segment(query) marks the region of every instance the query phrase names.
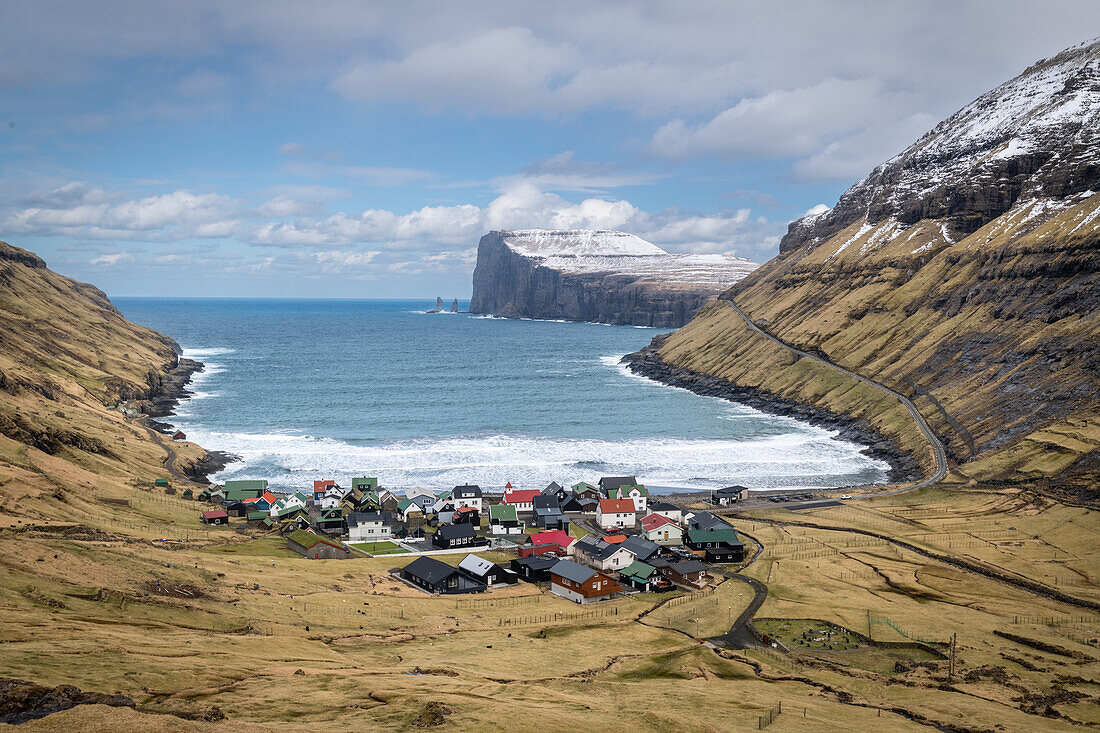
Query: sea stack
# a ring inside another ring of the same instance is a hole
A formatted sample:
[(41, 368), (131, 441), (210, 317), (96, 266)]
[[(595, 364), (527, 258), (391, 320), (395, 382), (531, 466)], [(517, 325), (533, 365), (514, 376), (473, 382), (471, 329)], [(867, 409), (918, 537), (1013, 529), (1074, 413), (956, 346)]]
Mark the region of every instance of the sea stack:
[(750, 260), (723, 254), (672, 254), (634, 235), (618, 231), (529, 229), (493, 231), (480, 238), (470, 312), (509, 317), (570, 320), (657, 327), (678, 327), (686, 323), (702, 306), (759, 266)]

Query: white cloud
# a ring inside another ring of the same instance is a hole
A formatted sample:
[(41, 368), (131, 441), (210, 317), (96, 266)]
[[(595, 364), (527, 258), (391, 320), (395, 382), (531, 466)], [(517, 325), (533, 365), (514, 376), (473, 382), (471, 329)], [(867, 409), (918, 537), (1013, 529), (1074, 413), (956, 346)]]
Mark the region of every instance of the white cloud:
[(113, 253), (109, 253), (98, 256), (88, 262), (93, 265), (108, 267), (113, 267), (123, 263), (132, 262), (134, 258), (131, 254), (124, 252), (117, 252)]

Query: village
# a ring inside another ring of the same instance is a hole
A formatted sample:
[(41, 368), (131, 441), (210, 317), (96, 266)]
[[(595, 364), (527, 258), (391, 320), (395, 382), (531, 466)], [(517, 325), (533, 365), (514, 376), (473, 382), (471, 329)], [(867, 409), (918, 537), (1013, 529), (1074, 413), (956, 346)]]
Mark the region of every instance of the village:
[[(462, 485), (440, 493), (415, 489), (399, 494), (381, 487), (376, 477), (354, 477), (346, 488), (333, 480), (316, 480), (310, 493), (275, 494), (264, 480), (235, 480), (190, 497), (218, 506), (199, 514), (203, 524), (279, 533), (292, 551), (312, 560), (340, 560), (391, 555), (412, 560), (392, 573), (402, 583), (429, 594), (476, 594), (523, 582), (547, 584), (550, 592), (579, 604), (591, 604), (631, 593), (706, 589), (718, 579), (711, 567), (745, 560), (745, 546), (732, 525), (710, 511), (686, 509), (654, 498), (634, 476), (603, 477), (594, 485), (582, 481), (567, 489), (554, 481), (543, 489), (515, 489), (508, 483), (501, 494), (488, 494), (476, 485)], [(749, 497), (747, 488), (736, 486), (711, 492), (710, 503), (724, 507)], [(516, 555), (506, 566), (473, 554), (479, 547)], [(465, 554), (457, 566), (445, 562), (434, 555)]]

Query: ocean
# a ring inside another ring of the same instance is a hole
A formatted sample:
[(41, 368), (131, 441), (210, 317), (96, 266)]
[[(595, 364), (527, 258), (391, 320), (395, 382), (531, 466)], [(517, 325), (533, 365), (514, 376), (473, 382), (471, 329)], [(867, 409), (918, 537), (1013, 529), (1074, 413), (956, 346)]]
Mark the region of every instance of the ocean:
[(355, 300), (114, 298), (125, 317), (173, 337), (186, 355), (207, 365), (189, 387), (194, 393), (169, 420), (203, 447), (241, 456), (212, 479), (265, 478), (278, 491), (310, 487), (314, 479), (375, 475), (385, 487), (443, 488), (469, 482), (497, 491), (510, 481), (516, 487), (541, 488), (554, 479), (567, 486), (582, 480), (594, 482), (602, 475), (635, 475), (648, 486), (693, 490), (739, 484), (758, 489), (824, 487), (884, 481), (888, 466), (826, 430), (722, 400), (700, 396), (630, 374), (617, 360), (649, 342), (659, 329), (581, 323), (499, 319), (462, 313), (427, 314), (435, 301)]

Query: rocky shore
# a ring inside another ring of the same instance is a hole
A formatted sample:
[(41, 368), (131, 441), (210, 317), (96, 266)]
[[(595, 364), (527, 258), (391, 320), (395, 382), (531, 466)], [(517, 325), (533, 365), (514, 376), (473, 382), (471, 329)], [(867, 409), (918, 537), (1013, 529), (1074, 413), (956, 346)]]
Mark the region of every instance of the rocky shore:
[[(192, 393), (187, 388), (195, 373), (203, 371), (204, 365), (200, 362), (180, 357), (175, 365), (167, 369), (165, 373), (150, 381), (149, 397), (141, 403), (142, 412), (151, 418), (171, 417), (181, 401), (190, 397)], [(201, 459), (180, 468), (183, 473), (193, 480), (200, 483), (208, 483), (210, 474), (217, 473), (230, 463), (240, 460), (239, 456), (222, 451), (206, 451)], [(150, 418), (148, 425), (161, 433), (169, 434), (176, 429), (170, 423)]]
[(741, 386), (726, 380), (671, 366), (662, 360), (657, 351), (668, 335), (661, 335), (654, 338), (650, 344), (638, 351), (625, 356), (621, 361), (634, 373), (668, 385), (683, 388), (704, 396), (716, 397), (740, 403), (770, 414), (795, 418), (821, 428), (835, 431), (840, 439), (866, 446), (862, 451), (865, 455), (884, 461), (891, 466), (888, 479), (892, 484), (917, 480), (922, 476), (919, 465), (910, 454), (902, 449), (898, 443), (875, 430), (866, 420), (856, 419), (820, 408), (800, 403), (751, 387)]

